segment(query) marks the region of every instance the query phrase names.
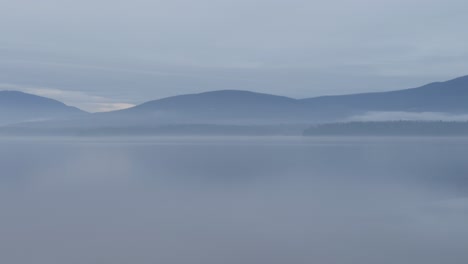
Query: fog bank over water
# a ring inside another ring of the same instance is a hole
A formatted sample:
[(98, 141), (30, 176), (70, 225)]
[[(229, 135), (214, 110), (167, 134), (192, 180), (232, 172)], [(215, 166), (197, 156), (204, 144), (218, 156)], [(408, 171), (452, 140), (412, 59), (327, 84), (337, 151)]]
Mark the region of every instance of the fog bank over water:
[(26, 139), (0, 139), (0, 210), (2, 214), (0, 225), (0, 262), (13, 264), (34, 263), (40, 264), (83, 263), (201, 263), (205, 264), (270, 263), (360, 263), (463, 264), (467, 262), (468, 228), (468, 180), (465, 175), (468, 170), (468, 140), (461, 138), (306, 138), (284, 137), (256, 138), (155, 138), (62, 139), (48, 140)]
[(468, 114), (458, 114), (439, 112), (413, 112), (393, 111), (389, 112), (383, 111), (372, 111), (361, 115), (357, 115), (349, 118), (349, 121), (397, 121), (401, 120), (414, 121), (454, 121), (459, 122), (468, 121)]

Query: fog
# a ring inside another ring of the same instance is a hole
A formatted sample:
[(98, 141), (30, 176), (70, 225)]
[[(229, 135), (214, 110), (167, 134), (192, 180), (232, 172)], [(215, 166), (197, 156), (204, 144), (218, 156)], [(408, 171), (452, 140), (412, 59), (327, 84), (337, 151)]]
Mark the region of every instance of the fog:
[(468, 121), (468, 114), (460, 114), (437, 112), (415, 112), (393, 111), (389, 112), (381, 111), (372, 111), (361, 115), (357, 115), (349, 118), (348, 121), (361, 121), (365, 122), (370, 121), (397, 121), (401, 120), (412, 121), (452, 121), (459, 122)]
[(55, 139), (51, 140), (17, 139), (0, 140), (0, 210), (2, 214), (0, 225), (0, 262), (13, 264), (34, 263), (40, 264), (85, 263), (201, 263), (206, 264), (229, 263), (425, 263), (466, 263), (468, 259), (466, 248), (468, 241), (467, 153), (468, 140), (452, 138), (312, 138), (279, 137), (263, 138), (180, 138), (159, 138)]

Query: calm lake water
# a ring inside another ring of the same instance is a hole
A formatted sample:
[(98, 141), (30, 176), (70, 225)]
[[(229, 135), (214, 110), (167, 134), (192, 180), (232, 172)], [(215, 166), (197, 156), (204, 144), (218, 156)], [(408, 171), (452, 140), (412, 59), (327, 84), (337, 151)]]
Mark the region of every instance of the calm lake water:
[(131, 139), (0, 139), (0, 263), (11, 264), (167, 264), (323, 264), (391, 264), (436, 264), (468, 263), (468, 139), (458, 138), (277, 138), (153, 138)]

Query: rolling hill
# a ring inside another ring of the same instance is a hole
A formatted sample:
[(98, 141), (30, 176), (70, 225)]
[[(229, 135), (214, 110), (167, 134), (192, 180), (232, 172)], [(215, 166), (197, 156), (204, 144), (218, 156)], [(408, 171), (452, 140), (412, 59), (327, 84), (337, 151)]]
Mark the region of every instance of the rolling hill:
[(455, 79), (443, 82), (435, 82), (416, 88), (386, 92), (357, 94), (333, 96), (327, 96), (304, 99), (302, 101), (317, 111), (328, 111), (343, 113), (350, 113), (376, 111), (427, 112), (468, 113), (468, 76), (464, 76)]
[(326, 96), (302, 99), (296, 99), (280, 96), (236, 90), (225, 90), (185, 95), (175, 96), (147, 102), (132, 108), (105, 114), (110, 117), (119, 115), (123, 118), (143, 118), (160, 122), (179, 123), (227, 123), (232, 124), (243, 123), (264, 124), (283, 123), (308, 123), (325, 122), (345, 120), (350, 117), (368, 112), (389, 112), (393, 111), (406, 112), (425, 112), (468, 113), (468, 75), (450, 81), (433, 83), (416, 88), (386, 92), (354, 94), (348, 95)]
[[(281, 131), (299, 131), (302, 126), (307, 127), (312, 124), (349, 121), (350, 118), (370, 112), (410, 112), (414, 113), (431, 112), (450, 114), (468, 114), (468, 75), (448, 81), (432, 83), (416, 88), (386, 92), (356, 94), (299, 99), (240, 90), (224, 90), (176, 96), (150, 101), (131, 108), (117, 111), (84, 115), (82, 111), (54, 100), (18, 92), (0, 92), (0, 122), (4, 124), (28, 121), (50, 121), (30, 123), (26, 126), (40, 129), (73, 131), (74, 129), (82, 132), (93, 131), (97, 133), (121, 130), (133, 134), (144, 133), (149, 135), (153, 131), (165, 131), (169, 133), (191, 133), (183, 131), (202, 131), (208, 134), (215, 126), (217, 131), (240, 130), (255, 131), (244, 126), (261, 127), (263, 133), (267, 130), (272, 134), (281, 127)], [(284, 126), (295, 127), (292, 130)]]
[(24, 122), (40, 121), (56, 119), (67, 119), (85, 115), (87, 113), (75, 107), (68, 106), (58, 101), (43, 97), (16, 91), (0, 91), (0, 125), (12, 124)]

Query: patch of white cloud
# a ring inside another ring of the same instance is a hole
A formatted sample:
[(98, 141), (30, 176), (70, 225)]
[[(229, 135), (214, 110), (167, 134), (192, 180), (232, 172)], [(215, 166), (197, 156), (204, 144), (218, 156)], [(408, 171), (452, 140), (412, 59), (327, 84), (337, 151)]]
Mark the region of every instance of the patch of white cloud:
[(10, 90), (21, 91), (27, 93), (49, 98), (57, 100), (62, 102), (68, 105), (77, 107), (83, 110), (90, 112), (105, 112), (124, 109), (129, 108), (136, 105), (130, 103), (120, 102), (114, 99), (100, 96), (91, 95), (81, 91), (73, 91), (50, 88), (42, 87), (25, 86), (21, 85), (11, 84), (0, 84), (0, 89), (5, 90)]
[(412, 121), (468, 121), (468, 114), (455, 114), (439, 112), (404, 112), (400, 111), (384, 112), (379, 112), (368, 112), (364, 114), (351, 117), (348, 121)]

